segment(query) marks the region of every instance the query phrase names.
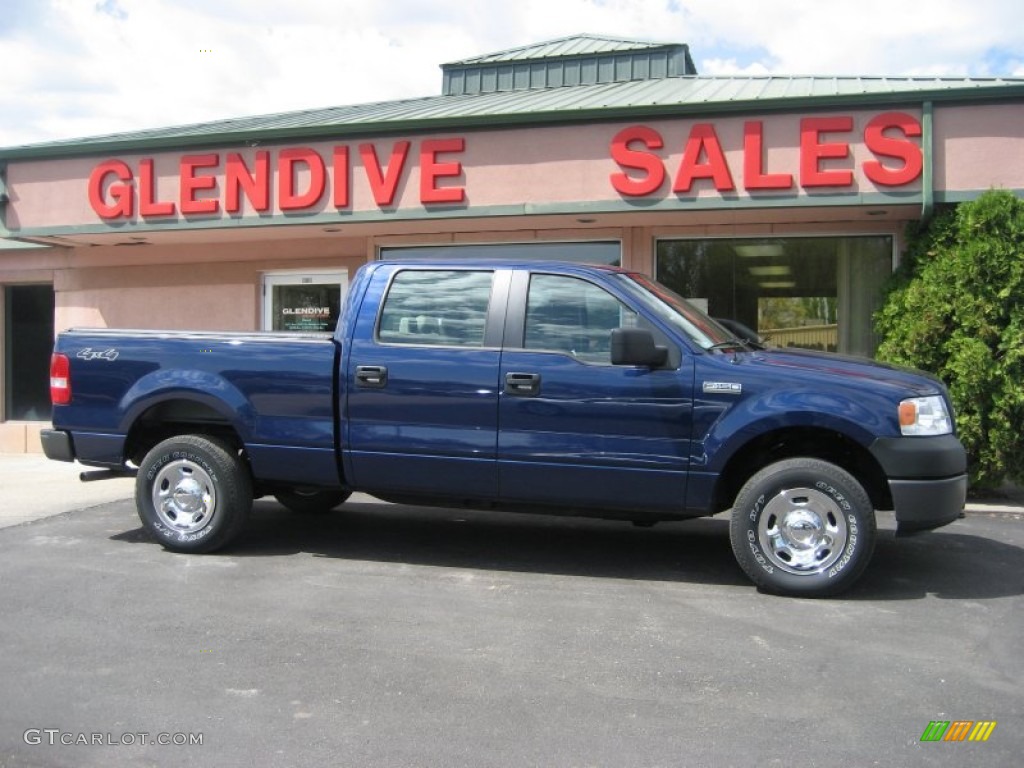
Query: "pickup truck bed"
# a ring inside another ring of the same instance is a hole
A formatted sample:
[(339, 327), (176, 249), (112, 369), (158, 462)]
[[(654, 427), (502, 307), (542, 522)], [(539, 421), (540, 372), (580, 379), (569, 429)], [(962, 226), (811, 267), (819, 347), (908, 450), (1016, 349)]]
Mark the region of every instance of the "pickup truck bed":
[[(89, 377), (76, 387), (76, 406), (61, 412), (72, 420), (61, 423), (63, 434), (74, 434), (74, 458), (90, 466), (121, 468), (128, 459), (138, 466), (156, 434), (228, 424), (245, 440), (247, 457), (256, 478), (290, 484), (335, 485), (339, 483), (335, 426), (335, 342), (331, 334), (224, 333), (75, 329), (62, 333), (62, 341), (75, 347), (75, 361)], [(60, 440), (60, 433), (50, 434), (44, 440)], [(70, 445), (50, 450), (71, 451)]]

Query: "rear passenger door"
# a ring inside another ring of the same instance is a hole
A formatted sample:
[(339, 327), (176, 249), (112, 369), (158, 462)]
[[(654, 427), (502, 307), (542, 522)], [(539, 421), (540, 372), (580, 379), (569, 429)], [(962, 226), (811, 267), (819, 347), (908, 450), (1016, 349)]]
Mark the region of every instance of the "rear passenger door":
[(396, 270), (386, 285), (370, 288), (363, 306), (380, 306), (377, 314), (362, 312), (356, 323), (346, 370), (347, 417), (343, 426), (346, 472), (361, 489), (477, 498), (492, 497), (496, 490), (496, 451), (500, 344), (510, 272), (501, 270), (415, 267)]

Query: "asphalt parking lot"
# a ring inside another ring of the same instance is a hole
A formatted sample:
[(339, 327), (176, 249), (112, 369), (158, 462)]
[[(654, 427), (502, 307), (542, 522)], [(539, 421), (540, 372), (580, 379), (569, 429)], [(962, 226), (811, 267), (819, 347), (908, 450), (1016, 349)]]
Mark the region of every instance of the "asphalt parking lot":
[[(173, 555), (147, 540), (134, 513), (130, 481), (77, 486), (62, 476), (23, 491), (51, 514), (0, 528), (0, 766), (505, 766), (646, 766), (1017, 765), (1024, 750), (1024, 515), (1014, 505), (975, 507), (966, 518), (932, 534), (896, 539), (885, 515), (874, 560), (856, 589), (839, 599), (811, 601), (759, 595), (733, 562), (724, 518), (638, 529), (616, 523), (393, 506), (358, 496), (330, 516), (301, 516), (260, 500), (242, 540), (220, 555)], [(931, 721), (997, 722), (986, 742), (921, 742)]]

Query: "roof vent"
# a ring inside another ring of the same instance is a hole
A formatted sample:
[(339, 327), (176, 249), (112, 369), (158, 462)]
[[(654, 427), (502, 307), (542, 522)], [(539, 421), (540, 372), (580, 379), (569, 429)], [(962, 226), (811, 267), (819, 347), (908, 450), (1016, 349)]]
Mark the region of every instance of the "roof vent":
[(444, 96), (467, 95), (644, 80), (652, 80), (697, 74), (687, 45), (675, 43), (658, 43), (597, 36), (584, 34), (549, 41), (467, 59), (442, 65)]

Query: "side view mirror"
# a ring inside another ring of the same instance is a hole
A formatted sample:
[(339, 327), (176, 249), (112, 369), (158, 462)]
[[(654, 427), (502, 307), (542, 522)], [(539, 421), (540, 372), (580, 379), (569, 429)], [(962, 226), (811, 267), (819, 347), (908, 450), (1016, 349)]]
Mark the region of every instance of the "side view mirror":
[(665, 347), (656, 345), (653, 334), (650, 330), (642, 328), (619, 328), (611, 331), (611, 361), (613, 365), (643, 366), (652, 368), (664, 365), (667, 361), (668, 351)]

